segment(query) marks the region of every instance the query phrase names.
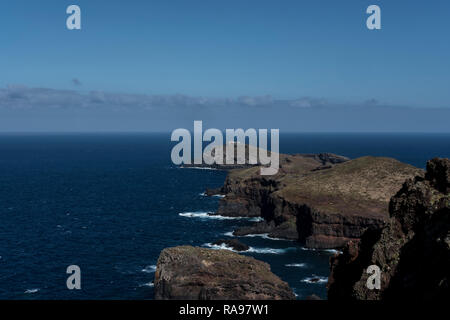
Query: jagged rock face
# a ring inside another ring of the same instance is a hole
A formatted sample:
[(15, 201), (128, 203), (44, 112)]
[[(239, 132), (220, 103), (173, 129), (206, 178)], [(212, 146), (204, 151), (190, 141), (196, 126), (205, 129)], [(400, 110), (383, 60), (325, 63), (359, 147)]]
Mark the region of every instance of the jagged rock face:
[(427, 168), (426, 179), (429, 180), (432, 185), (439, 191), (443, 193), (447, 193), (450, 192), (450, 164), (448, 159), (433, 159), (427, 163)]
[[(428, 162), (425, 179), (420, 176), (406, 181), (400, 191), (391, 199), (389, 209), (391, 218), (389, 222), (382, 230), (366, 232), (360, 241), (352, 241), (345, 247), (343, 254), (331, 258), (331, 272), (328, 285), (328, 299), (333, 300), (366, 299), (381, 300), (397, 300), (401, 299), (420, 300), (448, 299), (450, 295), (450, 198), (449, 190), (450, 176), (450, 160), (434, 158)], [(365, 285), (369, 276), (366, 272), (366, 268), (371, 265), (377, 265), (381, 271), (381, 290), (371, 290)]]
[(219, 202), (218, 214), (228, 216), (261, 216), (266, 220), (251, 227), (245, 227), (235, 231), (236, 236), (254, 233), (268, 233), (272, 237), (298, 240), (308, 248), (342, 248), (350, 239), (359, 239), (367, 228), (381, 229), (388, 219), (388, 205), (390, 197), (400, 188), (405, 179), (422, 174), (422, 170), (389, 158), (365, 157), (353, 160), (331, 154), (321, 154), (317, 155), (297, 155), (293, 156), (283, 155), (280, 160), (281, 167), (277, 175), (271, 176), (260, 176), (257, 168), (230, 171), (221, 192), (227, 196)]
[(294, 293), (285, 282), (271, 272), (268, 264), (250, 257), (244, 256), (225, 250), (216, 250), (187, 246), (181, 246), (172, 248), (167, 248), (162, 251), (158, 260), (155, 275), (155, 299), (220, 300), (218, 299), (233, 300), (241, 299), (245, 300), (262, 299), (288, 300), (295, 299)]

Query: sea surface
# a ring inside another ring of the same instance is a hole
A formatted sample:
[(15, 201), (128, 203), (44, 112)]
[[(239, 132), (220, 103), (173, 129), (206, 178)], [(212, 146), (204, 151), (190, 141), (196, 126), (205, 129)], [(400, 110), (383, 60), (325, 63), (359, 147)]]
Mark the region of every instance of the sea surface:
[[(247, 219), (208, 218), (206, 213), (217, 210), (218, 198), (202, 196), (205, 188), (222, 186), (226, 175), (224, 171), (176, 168), (170, 161), (171, 142), (169, 134), (0, 134), (0, 299), (152, 299), (154, 272), (158, 256), (162, 248), (186, 244), (206, 247), (216, 240), (230, 237), (229, 231), (252, 222)], [(280, 134), (281, 153), (305, 153), (332, 152), (353, 158), (365, 155), (388, 156), (424, 168), (427, 160), (435, 156), (450, 157), (450, 134)], [(326, 282), (329, 272), (328, 261), (332, 251), (306, 250), (293, 241), (267, 239), (263, 236), (239, 238), (252, 248), (247, 254), (270, 263), (273, 272), (289, 283), (300, 300), (313, 293), (326, 298)], [(66, 267), (74, 264), (81, 268), (81, 290), (68, 290), (66, 286)], [(322, 279), (312, 284), (309, 280), (316, 277)]]

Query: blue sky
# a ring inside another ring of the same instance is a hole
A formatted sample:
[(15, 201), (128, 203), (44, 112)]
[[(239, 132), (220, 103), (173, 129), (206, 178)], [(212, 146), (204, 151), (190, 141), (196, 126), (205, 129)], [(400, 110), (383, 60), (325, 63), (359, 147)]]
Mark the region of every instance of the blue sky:
[[(0, 88), (5, 96), (11, 94), (10, 87), (45, 88), (56, 90), (70, 90), (88, 95), (93, 91), (115, 94), (185, 96), (209, 99), (264, 96), (269, 95), (276, 100), (306, 99), (335, 107), (378, 104), (384, 107), (450, 108), (450, 1), (367, 1), (361, 0), (331, 1), (266, 1), (262, 0), (154, 1), (126, 1), (42, 0), (38, 1), (10, 0), (0, 2)], [(82, 12), (82, 30), (70, 31), (66, 29), (66, 7), (71, 4), (80, 5)], [(366, 7), (371, 4), (378, 4), (382, 11), (382, 30), (371, 31), (366, 28)]]

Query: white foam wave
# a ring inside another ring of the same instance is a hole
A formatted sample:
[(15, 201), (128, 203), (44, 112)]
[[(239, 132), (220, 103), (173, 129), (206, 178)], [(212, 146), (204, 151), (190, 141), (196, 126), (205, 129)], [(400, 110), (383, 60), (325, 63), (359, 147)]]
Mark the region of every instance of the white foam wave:
[[(211, 197), (224, 198), (225, 196), (226, 195), (218, 194), (213, 194), (215, 195), (211, 195)], [(208, 195), (207, 196), (206, 192), (203, 192), (199, 194), (200, 196), (207, 197)]]
[(263, 233), (259, 234), (248, 234), (243, 236), (246, 237), (260, 237), (266, 239), (273, 239), (271, 238), (270, 238), (268, 233)]
[(329, 253), (334, 254), (338, 253), (341, 254), (342, 252), (342, 251), (334, 249), (319, 249), (311, 248), (301, 247), (301, 250), (310, 251), (320, 251)]
[(149, 282), (147, 283), (141, 284), (140, 287), (145, 287), (143, 286), (148, 287), (154, 287), (154, 283), (153, 282)]
[(327, 250), (322, 250), (329, 253), (335, 254), (339, 253), (337, 254), (342, 254), (343, 252), (339, 250), (333, 249), (325, 249)]
[(252, 217), (254, 218), (250, 218), (249, 221), (256, 222), (261, 222), (265, 220), (261, 217)]
[(223, 243), (219, 245), (210, 243), (206, 243), (202, 246), (208, 247), (212, 249), (219, 250), (227, 250), (235, 252), (237, 252), (237, 251)]
[(258, 248), (250, 247), (250, 249), (246, 251), (249, 252), (264, 254), (282, 254), (288, 252), (286, 251), (293, 249), (291, 248), (280, 249), (270, 248)]
[(28, 294), (32, 294), (37, 292), (41, 290), (38, 288), (34, 288), (32, 289), (28, 289), (23, 293)]
[(312, 277), (308, 277), (300, 281), (311, 284), (321, 284), (329, 282), (327, 277), (314, 276), (314, 274)]
[(264, 239), (279, 241), (291, 241), (293, 240), (278, 238), (271, 237), (270, 238), (269, 233), (253, 234), (249, 234), (241, 236), (238, 236), (234, 235), (233, 231), (228, 232), (224, 233), (225, 236), (234, 237), (260, 237)]
[(288, 264), (285, 264), (286, 267), (296, 267), (303, 268), (307, 266), (307, 264), (305, 263), (292, 263)]
[(270, 240), (281, 241), (290, 241), (292, 240), (279, 238), (271, 237), (270, 238), (269, 233), (263, 233), (259, 234), (248, 234), (243, 237), (259, 237)]
[(180, 167), (186, 169), (191, 169), (206, 170), (218, 170), (217, 168), (209, 167), (186, 167), (182, 166), (184, 167)]
[(141, 270), (142, 272), (149, 273), (154, 273), (156, 270), (156, 265), (149, 265), (147, 266)]
[(205, 212), (200, 211), (196, 212), (187, 212), (179, 213), (179, 216), (191, 218), (211, 219), (224, 220), (231, 220), (248, 219), (248, 221), (257, 221), (252, 219), (254, 219), (255, 218), (241, 217), (237, 217), (223, 216), (215, 214), (212, 212)]
[(235, 252), (240, 252), (266, 254), (282, 254), (294, 248), (277, 249), (275, 248), (259, 248), (251, 247), (247, 250), (243, 251), (237, 251), (230, 247), (225, 244), (215, 245), (217, 244), (208, 243), (204, 243), (203, 246), (218, 250), (227, 250)]

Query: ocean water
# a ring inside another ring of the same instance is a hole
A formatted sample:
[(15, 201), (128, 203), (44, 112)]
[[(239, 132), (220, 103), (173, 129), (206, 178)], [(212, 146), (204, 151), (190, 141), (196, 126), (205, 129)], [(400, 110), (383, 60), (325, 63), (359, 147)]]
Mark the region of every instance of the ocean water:
[[(205, 217), (205, 212), (214, 212), (217, 208), (218, 198), (202, 196), (205, 187), (221, 187), (227, 172), (215, 170), (183, 169), (175, 167), (170, 161), (171, 143), (167, 134), (1, 134), (0, 139), (0, 299), (152, 299), (154, 271), (159, 252), (166, 247), (187, 244), (201, 246), (229, 236), (229, 232), (237, 227), (251, 223), (246, 219), (214, 219)], [(437, 156), (450, 157), (450, 134), (281, 134), (281, 151), (288, 153), (332, 152), (353, 158), (364, 155), (390, 156), (419, 167), (424, 167), (427, 159)], [(267, 239), (263, 236), (240, 238), (252, 248), (247, 254), (268, 262), (273, 272), (289, 283), (300, 299), (314, 293), (326, 299), (326, 281), (328, 274), (329, 251), (306, 250), (293, 241)], [(66, 267), (73, 264), (81, 266), (81, 290), (67, 290), (66, 285)], [(318, 277), (322, 280), (311, 284), (310, 278)]]

